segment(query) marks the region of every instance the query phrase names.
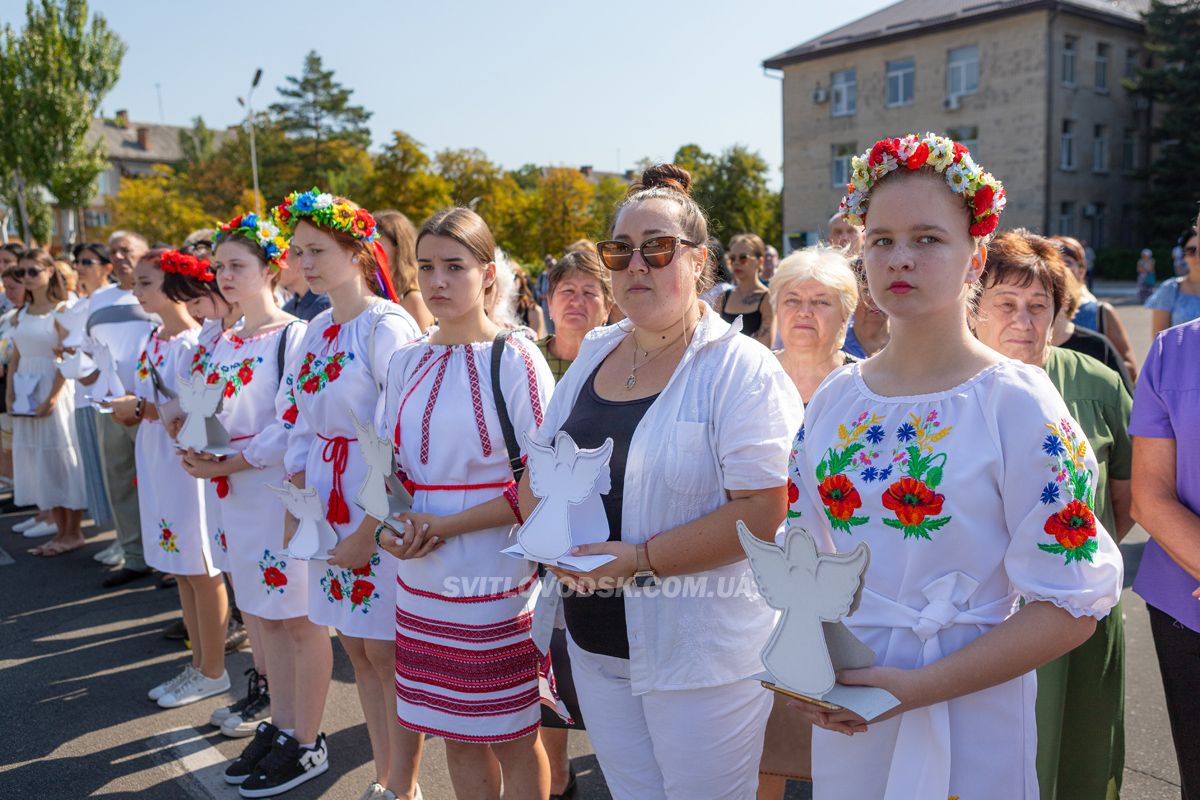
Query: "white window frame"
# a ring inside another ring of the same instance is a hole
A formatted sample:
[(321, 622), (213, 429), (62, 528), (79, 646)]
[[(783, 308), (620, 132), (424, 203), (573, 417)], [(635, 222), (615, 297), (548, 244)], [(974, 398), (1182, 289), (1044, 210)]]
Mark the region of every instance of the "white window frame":
[(1075, 228), (1075, 217), (1076, 207), (1074, 202), (1070, 201), (1062, 201), (1060, 205), (1059, 213), (1057, 223), (1057, 234), (1065, 236), (1074, 236)]
[(1108, 93), (1110, 89), (1109, 82), (1109, 67), (1111, 47), (1108, 43), (1101, 42), (1096, 45), (1096, 52), (1094, 72), (1094, 76), (1095, 90), (1099, 93)]
[(977, 151), (978, 145), (978, 137), (979, 127), (973, 125), (969, 126), (962, 126), (950, 128), (946, 131), (948, 137), (964, 145), (971, 153), (974, 159), (978, 162), (979, 156)]
[(947, 54), (947, 98), (956, 98), (977, 93), (980, 75), (979, 62), (979, 49), (977, 45), (968, 45), (949, 50)]
[(1122, 167), (1125, 172), (1133, 172), (1140, 169), (1140, 137), (1137, 128), (1125, 128), (1124, 131), (1122, 145)]
[(835, 117), (850, 116), (856, 113), (856, 103), (857, 90), (856, 69), (841, 70), (831, 74), (831, 114)]
[(857, 153), (856, 145), (852, 143), (831, 144), (831, 186), (836, 189), (844, 191), (852, 175), (851, 160)]
[(1073, 87), (1077, 85), (1077, 54), (1076, 45), (1079, 37), (1072, 35), (1066, 35), (1064, 39), (1060, 65), (1061, 71), (1061, 81), (1064, 86)]
[(1067, 171), (1072, 171), (1076, 169), (1075, 148), (1075, 123), (1071, 120), (1064, 120), (1062, 126), (1060, 136), (1060, 154), (1059, 169)]
[[(914, 102), (915, 94), (915, 59), (909, 58), (886, 62), (885, 99), (886, 107), (897, 107), (910, 105)], [(893, 87), (898, 91), (893, 96)]]
[(1097, 173), (1109, 173), (1109, 150), (1108, 129), (1106, 125), (1096, 124), (1093, 129), (1093, 157), (1092, 172)]

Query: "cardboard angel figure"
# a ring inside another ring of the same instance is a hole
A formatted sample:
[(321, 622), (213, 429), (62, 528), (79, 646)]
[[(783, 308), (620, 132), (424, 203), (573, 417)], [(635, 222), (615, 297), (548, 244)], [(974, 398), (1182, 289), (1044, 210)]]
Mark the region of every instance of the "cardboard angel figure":
[(765, 602), (782, 612), (760, 656), (767, 671), (761, 678), (764, 686), (829, 709), (846, 708), (869, 720), (900, 703), (887, 691), (871, 687), (845, 686), (836, 684), (836, 670), (862, 668), (874, 665), (874, 653), (840, 621), (857, 610), (870, 557), (869, 547), (863, 542), (847, 554), (819, 554), (812, 536), (797, 526), (788, 531), (781, 546), (756, 538), (739, 519), (736, 528)]
[(201, 375), (194, 378), (180, 377), (178, 381), (178, 399), (181, 412), (186, 415), (176, 440), (180, 448), (217, 455), (232, 455), (238, 451), (231, 446), (228, 433), (216, 415), (220, 409), (225, 387), (223, 383), (207, 383)]
[(115, 360), (107, 344), (91, 337), (84, 347), (90, 354), (96, 368), (97, 378), (90, 386), (87, 398), (97, 409), (100, 413), (111, 413), (111, 408), (106, 402), (112, 398), (125, 395), (126, 391), (118, 374)]
[(77, 346), (72, 353), (65, 353), (56, 360), (59, 371), (66, 379), (77, 380), (90, 374), (96, 370), (95, 362)]
[(325, 512), (316, 489), (312, 487), (301, 489), (288, 482), (281, 486), (267, 486), (280, 497), (287, 512), (297, 519), (298, 525), (295, 533), (284, 552), (291, 557), (301, 560), (327, 560), (329, 551), (338, 544), (338, 537), (325, 517)]
[(14, 401), (10, 413), (14, 416), (35, 416), (36, 408), (40, 402), (34, 397), (38, 387), (40, 375), (16, 372), (11, 378), (14, 390)]
[(368, 474), (353, 501), (369, 515), (398, 531), (400, 524), (393, 516), (412, 510), (413, 499), (396, 475), (393, 446), (389, 440), (379, 436), (372, 425), (362, 423), (354, 413), (350, 412), (361, 452), (368, 467)]
[(503, 551), (508, 554), (578, 571), (589, 571), (615, 558), (611, 555), (573, 556), (569, 552), (576, 545), (604, 542), (609, 538), (608, 523), (600, 495), (610, 492), (611, 480), (609, 464), (614, 443), (609, 438), (597, 449), (580, 449), (567, 432), (559, 431), (550, 446), (540, 445), (527, 433), (525, 439), (531, 491), (542, 500), (518, 531), (518, 544)]
[(57, 313), (56, 321), (63, 331), (62, 347), (76, 349), (83, 347), (86, 340), (86, 325), (89, 314), (89, 304), (85, 302), (77, 302)]

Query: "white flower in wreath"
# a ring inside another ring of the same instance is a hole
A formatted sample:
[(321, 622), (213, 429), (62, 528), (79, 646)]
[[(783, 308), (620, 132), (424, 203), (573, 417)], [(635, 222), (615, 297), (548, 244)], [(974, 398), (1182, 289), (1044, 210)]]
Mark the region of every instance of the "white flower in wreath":
[(258, 223), (257, 232), (257, 236), (260, 242), (268, 242), (279, 236), (280, 231), (278, 227), (269, 222), (263, 221)]
[(865, 209), (866, 193), (856, 190), (847, 195), (843, 200), (843, 208), (844, 212), (856, 215), (861, 215)]
[(993, 207), (998, 214), (1003, 211), (1007, 203), (1007, 196), (1003, 189), (1000, 189), (998, 193), (995, 196), (993, 203)]
[(937, 138), (930, 147), (930, 152), (927, 162), (939, 172), (945, 170), (947, 166), (953, 162), (954, 152), (951, 142), (947, 139)]
[(900, 163), (889, 153), (884, 153), (881, 158), (878, 164), (873, 167), (874, 176), (878, 179), (897, 169)]
[(951, 166), (945, 173), (946, 181), (953, 192), (958, 193), (962, 193), (968, 188), (970, 181), (966, 171), (961, 163)]
[(978, 181), (982, 175), (982, 171), (979, 166), (975, 163), (969, 153), (963, 155), (962, 159), (959, 161), (959, 165), (963, 167), (968, 177), (973, 183)]
[(898, 152), (901, 158), (906, 161), (914, 155), (921, 143), (919, 139), (914, 135), (910, 134), (901, 139), (898, 146)]
[(333, 195), (329, 193), (321, 193), (316, 198), (314, 202), (314, 209), (322, 209), (332, 207), (334, 200)]

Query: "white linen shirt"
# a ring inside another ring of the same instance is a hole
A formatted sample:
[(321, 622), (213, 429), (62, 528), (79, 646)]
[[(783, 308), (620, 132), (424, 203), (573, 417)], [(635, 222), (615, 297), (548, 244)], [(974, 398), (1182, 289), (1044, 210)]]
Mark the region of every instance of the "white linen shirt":
[[(635, 429), (629, 448), (624, 482), (621, 541), (635, 544), (709, 514), (730, 500), (728, 492), (784, 487), (792, 437), (802, 422), (803, 408), (797, 391), (771, 351), (740, 333), (740, 320), (730, 326), (704, 303), (692, 341), (668, 383)], [(762, 671), (760, 652), (773, 627), (775, 614), (759, 593), (747, 560), (690, 575), (659, 579), (659, 587), (626, 590), (624, 603), (630, 651), (630, 676), (632, 693), (714, 687), (745, 679)], [(539, 443), (548, 446), (569, 416), (579, 394), (591, 374), (628, 333), (627, 327), (615, 325), (592, 330), (585, 338), (579, 354), (556, 387), (537, 435)], [(549, 573), (534, 621), (534, 638), (544, 653), (562, 606), (555, 577)], [(703, 582), (703, 592), (686, 590)]]

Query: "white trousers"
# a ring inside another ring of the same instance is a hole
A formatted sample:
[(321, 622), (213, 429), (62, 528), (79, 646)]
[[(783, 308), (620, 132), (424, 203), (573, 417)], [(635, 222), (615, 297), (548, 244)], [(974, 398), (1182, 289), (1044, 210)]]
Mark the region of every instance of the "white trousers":
[(756, 795), (765, 728), (771, 708), (771, 695), (758, 681), (746, 680), (711, 688), (652, 692), (636, 696), (631, 693), (628, 661), (584, 651), (569, 639), (571, 669), (587, 731), (614, 800), (752, 800)]

